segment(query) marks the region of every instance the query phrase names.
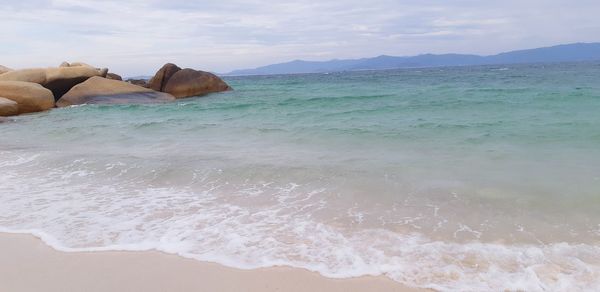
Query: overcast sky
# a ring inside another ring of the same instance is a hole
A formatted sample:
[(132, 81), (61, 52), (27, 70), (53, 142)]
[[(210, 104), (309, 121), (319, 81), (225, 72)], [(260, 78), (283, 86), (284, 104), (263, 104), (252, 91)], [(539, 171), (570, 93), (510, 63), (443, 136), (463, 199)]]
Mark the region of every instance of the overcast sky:
[(65, 60), (87, 62), (127, 76), (151, 74), (165, 62), (175, 62), (181, 66), (218, 72), (223, 72), (297, 59), (318, 60), (370, 57), (383, 54), (401, 56), (425, 53), (462, 53), (491, 54), (509, 50), (553, 45), (563, 43), (600, 41), (600, 0), (443, 0), (343, 0), (297, 1), (217, 0), (213, 1), (159, 0), (102, 1), (74, 0), (0, 0), (0, 64), (17, 68), (27, 67), (54, 66)]

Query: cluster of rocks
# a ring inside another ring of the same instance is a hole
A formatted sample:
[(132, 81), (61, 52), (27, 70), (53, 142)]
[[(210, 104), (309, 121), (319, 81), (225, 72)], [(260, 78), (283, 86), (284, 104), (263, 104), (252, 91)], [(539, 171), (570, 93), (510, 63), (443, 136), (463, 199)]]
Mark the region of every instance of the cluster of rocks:
[(222, 79), (211, 73), (190, 69), (183, 69), (171, 63), (165, 65), (147, 82), (143, 80), (135, 80), (123, 81), (120, 75), (109, 73), (107, 68), (97, 68), (84, 63), (71, 63), (64, 62), (58, 67), (14, 70), (0, 65), (0, 116), (8, 116), (43, 111), (56, 107), (62, 107), (81, 104), (136, 103), (148, 103), (167, 102), (182, 98), (204, 95), (210, 93), (232, 90)]

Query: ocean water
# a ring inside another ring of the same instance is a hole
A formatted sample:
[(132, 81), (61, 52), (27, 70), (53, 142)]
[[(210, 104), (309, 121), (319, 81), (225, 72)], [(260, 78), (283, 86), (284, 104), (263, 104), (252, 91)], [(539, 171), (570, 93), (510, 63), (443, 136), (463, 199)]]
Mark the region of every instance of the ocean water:
[(600, 62), (396, 70), (277, 76), (226, 77), (235, 91), (155, 105), (84, 105), (16, 117), (0, 124), (0, 231), (35, 234), (56, 249), (67, 251), (128, 250), (157, 250), (240, 268), (253, 268), (283, 265), (304, 268), (335, 278), (380, 274), (407, 285), (447, 291), (519, 290), (533, 291), (600, 291)]

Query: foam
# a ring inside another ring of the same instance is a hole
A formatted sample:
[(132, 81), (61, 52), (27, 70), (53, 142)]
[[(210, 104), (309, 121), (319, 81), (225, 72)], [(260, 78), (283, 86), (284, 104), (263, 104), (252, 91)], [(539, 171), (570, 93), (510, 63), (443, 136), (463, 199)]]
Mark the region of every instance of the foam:
[[(142, 167), (134, 162), (107, 163), (90, 158), (82, 158), (55, 165), (49, 153), (28, 154), (4, 152), (0, 179), (0, 232), (25, 233), (36, 236), (55, 249), (67, 252), (126, 251), (141, 251), (156, 250), (198, 260), (214, 262), (237, 268), (250, 269), (283, 265), (307, 269), (334, 278), (383, 275), (406, 285), (448, 291), (526, 290), (539, 291), (600, 290), (600, 247), (588, 244), (555, 243), (551, 244), (501, 244), (476, 241), (458, 242), (436, 240), (418, 232), (406, 232), (367, 226), (368, 214), (364, 206), (355, 204), (337, 211), (328, 187), (316, 187), (300, 183), (275, 181), (234, 181), (223, 169), (201, 169), (194, 172), (188, 185), (171, 185), (158, 183), (174, 170), (157, 168), (148, 176), (149, 164)], [(334, 212), (350, 222), (346, 225), (321, 219), (322, 212)], [(404, 225), (415, 225), (424, 215), (404, 218)], [(472, 226), (462, 225), (456, 233), (478, 233)], [(440, 216), (440, 206), (427, 205), (433, 216)]]
[[(214, 251), (206, 251), (200, 254), (194, 253), (190, 248), (194, 245), (179, 242), (159, 241), (141, 241), (137, 243), (75, 248), (67, 246), (55, 237), (41, 230), (20, 230), (0, 228), (0, 232), (30, 234), (42, 239), (45, 243), (57, 250), (67, 252), (134, 251), (146, 251), (155, 250), (197, 260), (214, 262), (236, 268), (249, 269), (278, 266), (288, 266), (306, 269), (333, 278), (346, 278), (364, 276), (385, 276), (407, 285), (444, 291), (496, 291), (500, 290), (519, 291), (597, 291), (600, 287), (598, 259), (599, 247), (584, 245), (554, 244), (546, 247), (526, 246), (515, 246), (509, 247), (501, 245), (476, 243), (466, 244), (455, 244), (440, 242), (433, 242), (418, 236), (399, 238), (395, 234), (393, 242), (402, 246), (400, 254), (391, 257), (374, 248), (359, 250), (352, 246), (353, 240), (340, 240), (345, 244), (338, 244), (318, 252), (302, 247), (308, 260), (292, 260), (281, 254), (265, 252), (259, 258), (252, 255), (235, 255)], [(484, 270), (476, 266), (468, 267), (460, 260), (470, 256), (487, 260), (480, 263), (490, 265)], [(226, 249), (244, 249), (243, 240), (237, 241), (232, 237)], [(387, 236), (381, 231), (370, 231), (368, 236)], [(596, 257), (593, 263), (581, 261), (580, 257)]]

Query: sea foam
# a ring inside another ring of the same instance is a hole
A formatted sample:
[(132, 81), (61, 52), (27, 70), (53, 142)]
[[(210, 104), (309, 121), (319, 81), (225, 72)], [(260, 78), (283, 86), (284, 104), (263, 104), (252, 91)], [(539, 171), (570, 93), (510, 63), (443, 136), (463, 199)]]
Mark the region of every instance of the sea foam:
[[(102, 164), (84, 159), (75, 159), (70, 163), (54, 169), (40, 169), (38, 176), (33, 169), (41, 167), (52, 154), (36, 154), (27, 156), (4, 151), (0, 182), (2, 193), (0, 197), (0, 232), (23, 233), (35, 235), (54, 248), (65, 252), (98, 251), (141, 251), (156, 250), (198, 260), (214, 262), (237, 268), (250, 269), (283, 265), (311, 270), (328, 277), (339, 278), (382, 275), (407, 285), (446, 291), (507, 290), (545, 291), (600, 290), (600, 247), (587, 244), (559, 243), (532, 245), (486, 243), (473, 240), (461, 243), (435, 240), (417, 232), (404, 233), (378, 228), (360, 228), (363, 215), (356, 207), (346, 209), (347, 222), (355, 222), (357, 227), (319, 220), (319, 213), (329, 211), (327, 188), (307, 190), (301, 184), (276, 182), (250, 183), (232, 186), (232, 182), (214, 180), (215, 175), (222, 175), (222, 170), (197, 171), (193, 177), (196, 187), (146, 187), (138, 183), (149, 178), (134, 172), (140, 167), (124, 163)], [(102, 184), (102, 179), (118, 179), (118, 184)], [(16, 173), (29, 167), (30, 173)], [(25, 176), (29, 183), (22, 184)], [(222, 189), (229, 190), (225, 196)]]

